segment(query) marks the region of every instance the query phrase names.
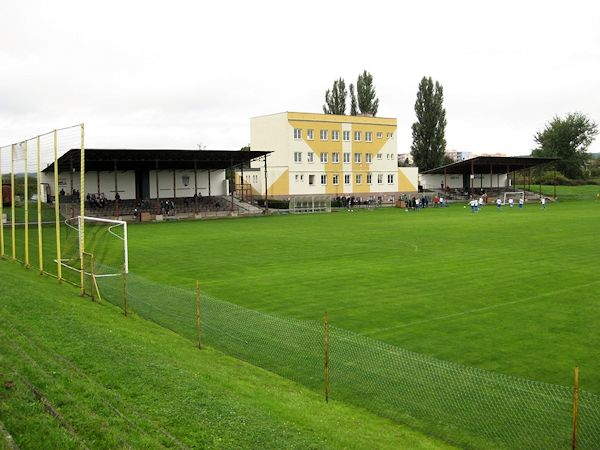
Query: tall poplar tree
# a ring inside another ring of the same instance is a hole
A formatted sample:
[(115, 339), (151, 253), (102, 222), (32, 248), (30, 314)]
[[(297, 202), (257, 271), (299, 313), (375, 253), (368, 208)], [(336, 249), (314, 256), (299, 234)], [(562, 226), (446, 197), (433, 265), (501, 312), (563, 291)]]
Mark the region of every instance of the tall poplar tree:
[(413, 142), (411, 146), (411, 152), (415, 166), (419, 167), (420, 171), (428, 170), (439, 166), (443, 164), (445, 160), (446, 142), (445, 138), (446, 116), (446, 112), (443, 106), (443, 88), (436, 80), (435, 85), (430, 77), (423, 77), (419, 85), (415, 107), (415, 112), (418, 120), (412, 125), (412, 132)]
[(357, 87), (358, 106), (362, 114), (366, 114), (374, 116), (377, 114), (379, 101), (376, 97), (375, 89), (373, 83), (373, 76), (365, 70), (358, 76)]
[[(356, 86), (352, 82), (349, 86), (350, 106), (350, 115), (355, 116), (360, 113), (363, 114), (375, 116), (378, 110), (379, 100), (376, 96), (375, 89), (373, 83), (373, 76), (364, 69), (363, 74), (359, 74)], [(340, 78), (334, 81), (333, 88), (325, 92), (325, 105), (323, 105), (323, 113), (328, 114), (346, 115), (346, 98), (348, 94), (344, 80)]]
[(342, 78), (338, 78), (340, 79), (334, 81), (332, 90), (327, 89), (325, 96), (325, 105), (323, 105), (323, 110), (325, 114), (346, 115), (346, 102), (347, 92), (345, 82)]
[(349, 87), (350, 93), (351, 108), (350, 113), (351, 116), (355, 116), (358, 115), (357, 102), (354, 87), (355, 86), (351, 83)]

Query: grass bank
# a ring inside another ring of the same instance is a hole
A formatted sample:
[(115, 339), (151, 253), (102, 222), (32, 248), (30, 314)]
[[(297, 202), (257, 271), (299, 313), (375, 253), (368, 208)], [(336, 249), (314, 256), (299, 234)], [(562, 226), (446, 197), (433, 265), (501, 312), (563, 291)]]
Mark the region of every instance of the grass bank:
[[(138, 318), (127, 318), (109, 304), (98, 305), (77, 296), (78, 291), (67, 285), (57, 286), (56, 280), (40, 276), (8, 261), (1, 261), (0, 332), (0, 423), (21, 449), (54, 448), (156, 448), (160, 447), (203, 448), (448, 448), (445, 444), (361, 410), (336, 402), (324, 403), (319, 394), (269, 373), (209, 349), (199, 351), (189, 341), (162, 328)], [(8, 447), (5, 434), (0, 436), (0, 447)]]

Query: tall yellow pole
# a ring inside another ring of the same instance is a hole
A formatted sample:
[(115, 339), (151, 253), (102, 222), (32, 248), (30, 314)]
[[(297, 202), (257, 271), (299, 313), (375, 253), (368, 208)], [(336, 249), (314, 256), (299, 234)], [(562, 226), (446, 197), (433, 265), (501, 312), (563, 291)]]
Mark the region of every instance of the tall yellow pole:
[(80, 292), (81, 296), (85, 296), (85, 277), (84, 268), (83, 253), (85, 250), (85, 175), (85, 156), (84, 133), (84, 124), (80, 124), (80, 187), (79, 191), (80, 201), (80, 215), (81, 217), (79, 229), (80, 249)]
[(36, 166), (37, 178), (37, 212), (38, 234), (38, 261), (39, 271), (41, 275), (43, 272), (43, 246), (42, 223), (41, 198), (41, 179), (40, 156), (40, 136), (37, 137), (37, 161)]
[(16, 246), (15, 209), (15, 199), (14, 174), (14, 144), (11, 144), (11, 236), (12, 240), (11, 244), (12, 250), (12, 259), (15, 260), (16, 258)]
[(58, 282), (61, 283), (62, 279), (61, 243), (60, 226), (60, 218), (59, 189), (58, 176), (59, 172), (58, 167), (58, 151), (57, 130), (54, 130), (53, 136), (54, 156), (54, 182), (55, 214), (56, 242), (57, 270), (57, 274)]
[(28, 145), (27, 141), (24, 141), (24, 166), (25, 170), (24, 175), (24, 227), (25, 253), (24, 257), (25, 267), (29, 269), (29, 247), (28, 243), (29, 237), (29, 204), (28, 197), (29, 193), (28, 188)]
[(200, 301), (200, 289), (199, 282), (200, 281), (196, 280), (196, 314), (197, 324), (198, 344), (198, 348), (201, 349), (201, 322)]
[(0, 185), (2, 185), (2, 198), (0, 202), (0, 257), (4, 258), (4, 224), (3, 220), (4, 210), (3, 206), (4, 200), (3, 183), (2, 160), (2, 149), (0, 146)]
[(327, 310), (324, 315), (324, 389), (325, 401), (328, 402), (329, 398), (329, 323)]
[(572, 449), (575, 450), (577, 446), (576, 443), (577, 430), (578, 414), (579, 388), (579, 369), (577, 366), (574, 370), (574, 380), (573, 403), (573, 408), (572, 431)]

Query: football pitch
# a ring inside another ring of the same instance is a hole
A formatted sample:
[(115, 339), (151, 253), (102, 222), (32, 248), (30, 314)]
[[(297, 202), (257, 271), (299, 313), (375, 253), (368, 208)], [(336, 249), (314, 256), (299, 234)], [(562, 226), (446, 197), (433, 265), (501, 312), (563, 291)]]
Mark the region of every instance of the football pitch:
[(598, 307), (600, 236), (600, 201), (574, 201), (551, 204), (543, 211), (539, 204), (529, 204), (522, 210), (487, 206), (475, 214), (457, 204), (447, 208), (408, 212), (395, 208), (321, 214), (150, 224), (129, 227), (130, 269), (133, 273), (169, 285), (192, 288), (197, 278), (205, 294), (273, 315), (320, 321), (326, 310), (333, 325), (410, 350), (457, 363), (549, 383), (572, 385), (573, 367), (580, 366), (582, 389), (600, 393), (600, 311)]

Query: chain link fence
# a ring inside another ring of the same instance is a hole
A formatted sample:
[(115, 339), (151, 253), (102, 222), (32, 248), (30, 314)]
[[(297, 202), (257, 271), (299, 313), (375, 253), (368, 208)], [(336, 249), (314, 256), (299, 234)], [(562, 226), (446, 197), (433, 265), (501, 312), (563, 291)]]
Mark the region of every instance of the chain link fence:
[[(377, 414), (422, 430), (459, 446), (473, 448), (563, 449), (572, 445), (573, 388), (532, 381), (464, 366), (416, 353), (342, 329), (329, 326), (329, 380), (330, 398), (358, 405)], [(202, 342), (238, 358), (319, 391), (324, 389), (324, 327), (322, 323), (274, 316), (247, 309), (207, 295), (200, 295)], [(127, 305), (137, 314), (194, 341), (198, 339), (196, 315), (195, 291), (167, 286), (130, 274), (127, 281)], [(577, 449), (600, 449), (600, 396), (580, 390)], [(100, 288), (104, 299), (123, 307), (125, 288), (124, 280), (113, 277), (100, 279)]]

